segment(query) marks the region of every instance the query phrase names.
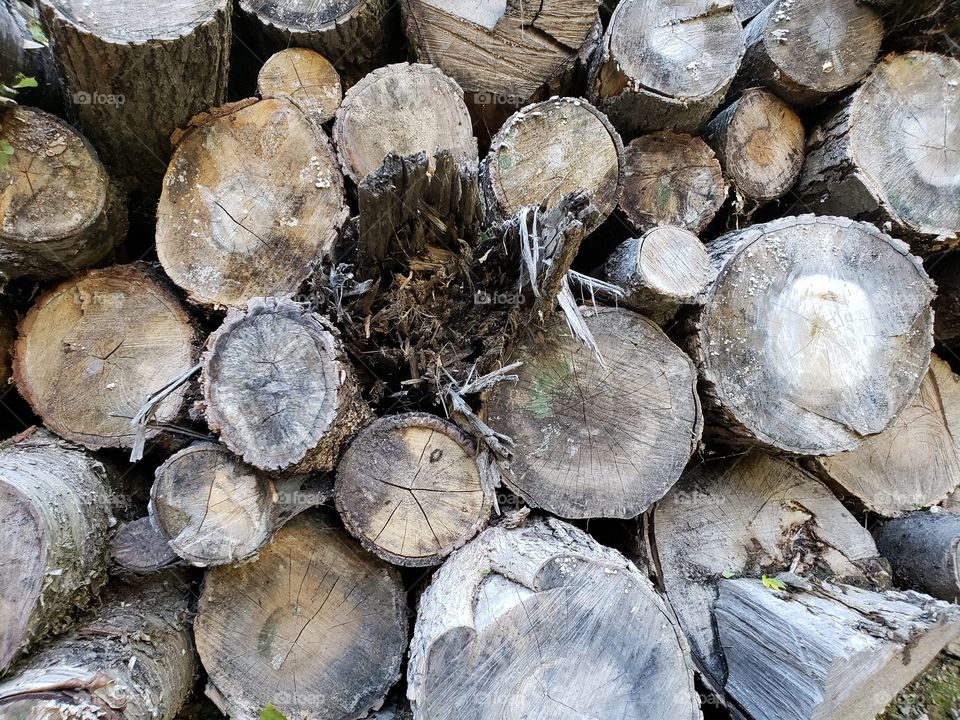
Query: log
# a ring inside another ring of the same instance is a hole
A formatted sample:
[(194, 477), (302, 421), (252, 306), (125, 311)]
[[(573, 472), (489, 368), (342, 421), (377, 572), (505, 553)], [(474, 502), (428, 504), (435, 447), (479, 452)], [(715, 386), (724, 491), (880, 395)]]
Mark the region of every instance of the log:
[(704, 139), (715, 152), (724, 171), (742, 198), (761, 204), (781, 197), (794, 185), (802, 169), (805, 155), (805, 131), (800, 119), (790, 106), (775, 95), (761, 88), (750, 88), (743, 92), (739, 99), (710, 121), (704, 131)]
[(697, 234), (704, 230), (725, 202), (726, 192), (721, 166), (713, 151), (702, 139), (688, 135), (667, 132), (638, 137), (628, 144), (625, 151), (625, 171), (623, 195), (619, 207), (635, 230), (643, 232), (661, 225), (673, 225)]
[(600, 308), (586, 313), (586, 321), (603, 361), (571, 334), (561, 318), (550, 316), (541, 329), (519, 345), (510, 360), (522, 362), (518, 383), (501, 383), (492, 390), (485, 409), (491, 427), (516, 441), (512, 458), (505, 466), (504, 483), (530, 505), (567, 518), (609, 517), (630, 519), (643, 511), (672, 487), (699, 441), (701, 429), (700, 410), (696, 392), (696, 373), (688, 357), (676, 347), (654, 323), (627, 310)]
[(451, 557), (439, 570), (421, 597), (410, 653), (407, 690), (415, 720), (574, 717), (698, 720), (701, 716), (688, 649), (671, 611), (645, 575), (619, 553), (601, 545), (575, 527), (552, 518), (532, 518), (515, 529), (506, 524), (490, 528)]
[(743, 31), (730, 1), (698, 0), (622, 0), (615, 9), (591, 68), (588, 92), (593, 103), (606, 114), (624, 136), (631, 138), (641, 133), (665, 130), (695, 133), (715, 110), (736, 75), (744, 49)]
[(711, 612), (722, 578), (729, 576), (758, 576), (792, 569), (797, 574), (839, 578), (846, 582), (864, 582), (877, 565), (878, 551), (870, 535), (821, 482), (792, 463), (755, 450), (744, 455), (704, 462), (690, 468), (656, 506), (653, 515), (653, 528), (660, 575), (669, 600), (690, 643), (698, 666), (714, 688), (722, 688), (726, 679), (727, 669)]
[(320, 127), (286, 99), (267, 99), (245, 107), (227, 107), (199, 121), (200, 126), (187, 133), (180, 141), (165, 178), (159, 204), (156, 238), (158, 257), (168, 276), (187, 293), (192, 302), (206, 306), (243, 307), (251, 297), (290, 296), (330, 250), (348, 216), (343, 183), (330, 142)]
[(734, 92), (757, 85), (765, 85), (795, 108), (815, 104), (857, 83), (869, 72), (879, 53), (884, 31), (882, 19), (876, 10), (855, 0), (810, 0), (798, 3), (793, 0), (774, 0), (753, 18), (745, 27), (746, 50), (734, 87)]
[(731, 671), (726, 687), (727, 694), (755, 720), (873, 720), (886, 706), (943, 648), (960, 636), (960, 615), (956, 607), (913, 592), (873, 592), (853, 587), (811, 583), (780, 577), (789, 583), (787, 592), (768, 589), (758, 580), (722, 580), (715, 612), (720, 637)]
[(96, 153), (82, 136), (68, 124), (38, 109), (16, 106), (0, 113), (0, 143), (7, 142), (14, 152), (0, 168), (0, 281), (26, 277), (46, 280), (68, 276), (109, 259), (126, 234), (127, 220), (124, 198), (119, 188), (108, 176)]
[(733, 0), (734, 12), (740, 22), (745, 24), (762, 11), (769, 3), (765, 0)]
[(441, 150), (448, 150), (458, 165), (476, 164), (478, 155), (477, 142), (472, 133), (472, 125), (459, 85), (435, 67), (419, 64), (400, 63), (376, 69), (348, 90), (338, 111), (333, 129), (333, 137), (344, 174), (358, 186), (366, 175), (378, 169), (390, 153), (405, 156), (423, 152), (433, 159)]
[(558, 94), (570, 89), (563, 81), (593, 48), (599, 32), (598, 11), (599, 0), (546, 0), (542, 3), (527, 5), (509, 2), (472, 3), (461, 0), (403, 0), (401, 6), (406, 37), (418, 61), (435, 65), (459, 82), (470, 104), (519, 108), (544, 92)]
[(110, 545), (110, 557), (124, 571), (139, 574), (151, 573), (173, 566), (179, 559), (170, 547), (168, 537), (157, 529), (150, 517), (142, 517), (121, 526), (112, 539)]
[(107, 597), (96, 616), (76, 631), (58, 640), (14, 669), (12, 675), (0, 684), (0, 716), (7, 718), (104, 718), (108, 720), (172, 720), (191, 692), (197, 671), (196, 656), (188, 624), (189, 600), (186, 583), (175, 574), (164, 574), (134, 587), (119, 589)]
[(706, 294), (690, 335), (690, 350), (702, 373), (701, 394), (715, 435), (733, 444), (757, 444), (775, 450), (806, 455), (830, 455), (859, 446), (865, 438), (885, 430), (915, 396), (929, 363), (933, 321), (930, 305), (934, 288), (916, 257), (910, 255), (905, 244), (878, 231), (875, 227), (844, 218), (803, 215), (760, 224), (722, 236), (707, 246), (719, 277)]
[(923, 255), (960, 245), (960, 134), (956, 120), (960, 112), (960, 62), (955, 58), (924, 52), (888, 55), (836, 111), (811, 133), (808, 143), (807, 158), (795, 190), (799, 205), (821, 214), (835, 214), (870, 221), (909, 243), (913, 253)]
[(69, 629), (76, 614), (94, 600), (107, 578), (107, 535), (113, 519), (107, 471), (101, 463), (81, 450), (41, 430), (32, 430), (4, 443), (0, 448), (0, 629), (0, 675), (18, 655), (33, 649), (40, 641)]
[(233, 563), (249, 559), (270, 539), (277, 523), (278, 495), (272, 480), (239, 460), (226, 449), (214, 443), (203, 442), (190, 446), (169, 457), (156, 471), (156, 479), (150, 491), (150, 518), (163, 536), (167, 537), (170, 549), (192, 565), (203, 567)]
[(242, 22), (253, 45), (263, 57), (291, 47), (307, 48), (329, 58), (339, 72), (353, 82), (367, 72), (388, 62), (396, 54), (399, 41), (395, 5), (385, 0), (239, 0), (237, 6)]
[[(13, 377), (21, 394), (48, 428), (66, 439), (92, 449), (133, 447), (137, 429), (130, 423), (150, 396), (190, 370), (196, 364), (198, 339), (195, 328), (178, 298), (143, 265), (134, 264), (91, 270), (62, 283), (42, 295), (29, 310), (20, 325), (13, 365)], [(157, 425), (174, 422), (181, 415), (187, 388), (181, 385), (159, 404), (154, 414)], [(155, 438), (162, 430), (155, 425), (146, 430), (146, 439)]]
[(865, 440), (858, 448), (845, 453), (815, 459), (813, 463), (819, 473), (861, 502), (865, 508), (884, 516), (895, 516), (914, 509), (938, 504), (957, 488), (960, 478), (960, 380), (945, 362), (934, 354), (916, 397), (886, 430)]
[(585, 192), (600, 214), (588, 231), (596, 229), (618, 204), (622, 190), (624, 167), (623, 145), (617, 132), (602, 113), (586, 102), (575, 98), (555, 98), (528, 106), (512, 115), (492, 139), (490, 152), (481, 165), (481, 178), (488, 224), (501, 223), (512, 219), (525, 207), (553, 206), (570, 193)]
[(157, 190), (172, 149), (169, 142), (170, 134), (198, 113), (225, 100), (231, 31), (229, 0), (173, 0), (160, 7), (148, 0), (127, 0), (92, 4), (84, 0), (39, 0), (40, 8), (72, 109), (85, 133), (99, 152), (103, 161), (126, 187), (152, 194)]
[(435, 565), (476, 535), (489, 522), (493, 491), (481, 480), (473, 441), (454, 424), (420, 412), (381, 418), (365, 427), (345, 452), (337, 468), (335, 491), (336, 506), (348, 531), (369, 551), (389, 562), (412, 567)]
[(706, 249), (695, 235), (679, 227), (661, 226), (649, 230), (640, 237), (629, 240), (618, 247), (607, 260), (605, 270), (607, 279), (624, 290), (620, 303), (644, 315), (662, 326), (670, 322), (681, 307), (692, 304), (715, 278)]
[(901, 587), (917, 590), (953, 603), (960, 599), (960, 515), (950, 512), (918, 511), (884, 522), (875, 533), (877, 545), (881, 553), (890, 561), (896, 580)]
[(202, 361), (202, 381), (207, 423), (225, 445), (249, 464), (268, 471), (285, 470), (293, 472), (325, 471), (333, 468), (342, 448), (367, 417), (367, 411), (334, 327), (324, 318), (291, 301), (274, 298), (255, 298), (248, 303), (245, 311), (230, 310), (222, 326), (209, 337)]
[(308, 117), (318, 123), (325, 123), (333, 118), (343, 98), (343, 94), (340, 77), (333, 65), (322, 55), (306, 48), (288, 48), (271, 56), (262, 67), (257, 78), (258, 94), (264, 99), (284, 98), (292, 102)]
[(366, 553), (325, 515), (303, 514), (282, 528), (256, 561), (239, 567), (222, 566), (208, 570), (194, 625), (199, 655), (210, 678), (207, 693), (233, 720), (255, 720), (268, 702), (289, 718), (318, 717), (340, 720), (360, 718), (382, 701), (391, 685), (399, 679), (401, 661), (407, 646), (406, 594), (397, 570)]

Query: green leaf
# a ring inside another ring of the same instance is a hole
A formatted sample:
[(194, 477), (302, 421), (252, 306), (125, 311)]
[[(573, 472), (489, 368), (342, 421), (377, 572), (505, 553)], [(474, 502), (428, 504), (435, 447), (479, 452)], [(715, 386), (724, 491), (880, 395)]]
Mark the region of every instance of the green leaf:
[(12, 87), (15, 89), (32, 88), (38, 87), (38, 83), (35, 78), (26, 76), (22, 74), (18, 74)]
[(778, 591), (782, 591), (786, 589), (786, 585), (781, 581), (775, 578), (771, 578), (763, 574), (762, 578), (762, 582), (764, 586), (770, 589)]
[(14, 149), (10, 143), (5, 139), (0, 139), (0, 154), (5, 156), (9, 156), (14, 154)]
[(259, 720), (288, 720), (285, 716), (270, 703), (269, 703), (260, 711)]
[(49, 42), (40, 24), (36, 21), (32, 21), (27, 28), (33, 40), (38, 43), (44, 46), (48, 46)]
[(735, 573), (731, 570), (724, 570), (721, 574), (721, 576), (725, 579), (729, 579), (735, 577), (736, 573)]

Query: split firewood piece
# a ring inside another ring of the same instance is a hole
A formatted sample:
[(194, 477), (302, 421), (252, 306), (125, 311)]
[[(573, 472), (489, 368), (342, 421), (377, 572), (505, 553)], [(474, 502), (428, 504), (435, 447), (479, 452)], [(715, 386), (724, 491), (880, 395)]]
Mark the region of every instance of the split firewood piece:
[(790, 569), (797, 573), (841, 578), (848, 582), (865, 579), (864, 570), (874, 572), (879, 554), (871, 536), (824, 485), (792, 463), (756, 450), (734, 458), (704, 462), (688, 470), (655, 508), (653, 524), (660, 574), (669, 600), (689, 640), (700, 667), (715, 688), (722, 688), (727, 673), (711, 612), (721, 577), (772, 574)]
[(501, 383), (492, 390), (487, 406), (490, 427), (514, 439), (516, 446), (503, 481), (533, 506), (567, 518), (611, 517), (630, 518), (642, 512), (675, 483), (700, 439), (701, 419), (696, 390), (696, 372), (690, 360), (653, 322), (628, 310), (601, 308), (583, 312), (601, 358), (571, 333), (561, 316), (552, 316), (541, 330), (521, 344), (511, 360), (522, 361), (519, 383)]
[(171, 153), (170, 134), (196, 114), (225, 100), (231, 33), (229, 0), (173, 0), (160, 5), (150, 0), (114, 0), (92, 3), (82, 0), (41, 0), (40, 6), (64, 83), (68, 100), (85, 133), (116, 177), (129, 187), (155, 193)]
[(226, 564), (249, 559), (271, 537), (277, 523), (278, 495), (272, 480), (257, 470), (243, 463), (225, 448), (214, 443), (199, 443), (184, 449), (167, 459), (156, 471), (156, 479), (150, 494), (150, 518), (169, 540), (169, 548), (193, 565), (202, 567)]
[(221, 327), (210, 336), (203, 358), (203, 387), (206, 421), (226, 446), (249, 464), (265, 470), (300, 472), (332, 470), (344, 444), (366, 419), (367, 411), (335, 330), (324, 318), (289, 300), (273, 298), (254, 298), (243, 312), (232, 308)]
[(399, 42), (394, 7), (388, 0), (238, 0), (237, 7), (242, 21), (256, 48), (265, 56), (291, 47), (308, 48), (330, 59), (341, 74), (346, 73), (352, 80), (390, 60)]
[(603, 546), (573, 526), (552, 518), (531, 518), (516, 528), (505, 524), (489, 529), (456, 553), (439, 570), (420, 600), (408, 668), (408, 693), (415, 720), (578, 717), (697, 720), (701, 717), (688, 648), (671, 610), (644, 574), (619, 553)]
[(368, 710), (378, 706), (391, 686), (399, 679), (401, 662), (407, 646), (406, 593), (397, 570), (367, 553), (326, 516), (309, 513), (289, 522), (261, 552), (258, 560), (238, 567), (222, 566), (208, 570), (194, 628), (199, 652), (210, 679), (207, 692), (233, 720), (255, 720), (269, 702), (288, 718), (318, 717), (341, 720), (365, 717)]
[(111, 494), (106, 468), (93, 457), (44, 431), (35, 430), (6, 442), (0, 448), (0, 629), (0, 673), (18, 655), (29, 650), (46, 637), (68, 629), (75, 614), (94, 599), (107, 578), (108, 556), (107, 535), (112, 524)]
[(960, 245), (960, 62), (955, 58), (923, 51), (888, 55), (832, 116), (810, 134), (805, 165), (795, 189), (800, 205), (819, 214), (836, 214), (870, 221), (910, 243), (914, 253), (923, 254)]
[[(137, 429), (130, 423), (151, 395), (194, 367), (197, 359), (197, 332), (178, 298), (141, 265), (135, 264), (88, 271), (45, 292), (28, 312), (19, 327), (12, 374), (20, 392), (48, 428), (67, 439), (95, 450), (110, 447), (132, 448)], [(168, 395), (155, 410), (157, 424), (174, 422), (180, 415), (188, 387), (181, 386)], [(153, 438), (162, 430), (153, 426), (146, 431), (146, 438)]]
[(319, 123), (324, 123), (333, 118), (342, 100), (343, 94), (340, 77), (333, 65), (322, 55), (306, 48), (293, 47), (280, 51), (269, 58), (260, 70), (257, 81), (258, 92), (263, 99), (284, 98), (291, 101), (307, 116)]
[(458, 164), (476, 164), (478, 157), (477, 141), (472, 132), (472, 126), (462, 91), (455, 81), (433, 66), (420, 64), (399, 63), (377, 69), (348, 90), (336, 115), (333, 137), (344, 174), (359, 185), (366, 175), (378, 169), (390, 153), (405, 156), (423, 152), (432, 159), (442, 150), (448, 150)]
[(293, 295), (314, 266), (328, 253), (348, 216), (343, 181), (330, 143), (323, 130), (286, 99), (266, 99), (217, 118), (185, 134), (177, 148), (166, 175), (158, 209), (157, 254), (170, 279), (186, 291), (193, 302), (215, 306), (243, 306), (251, 297)]
[(490, 152), (481, 166), (481, 180), (487, 208), (488, 221), (492, 223), (510, 220), (525, 207), (553, 206), (569, 193), (585, 192), (599, 212), (593, 230), (614, 210), (621, 196), (625, 164), (622, 143), (618, 134), (603, 113), (584, 101), (573, 98), (556, 98), (524, 107), (510, 118), (492, 139)]
[(479, 532), (489, 521), (493, 493), (481, 481), (472, 440), (454, 424), (420, 412), (382, 418), (365, 427), (351, 444), (338, 465), (335, 492), (336, 505), (347, 529), (369, 550), (387, 561), (406, 566), (422, 566), (436, 564)]
[(743, 30), (730, 1), (700, 0), (622, 0), (614, 12), (599, 49), (594, 57), (589, 90), (593, 102), (608, 115), (620, 132), (629, 137), (645, 132), (665, 130), (696, 132), (715, 110), (736, 75), (744, 49)]
[(799, 117), (784, 101), (764, 89), (750, 88), (743, 93), (739, 99), (710, 121), (704, 131), (704, 139), (714, 150), (725, 172), (743, 198), (760, 204), (780, 197), (794, 185), (802, 169), (804, 160), (805, 132)]
[(112, 538), (110, 546), (111, 559), (123, 570), (140, 574), (152, 573), (174, 565), (179, 559), (170, 547), (168, 538), (154, 524), (150, 517), (142, 517), (123, 525)]
[(16, 106), (0, 113), (0, 144), (13, 149), (0, 169), (0, 279), (7, 280), (24, 276), (45, 279), (69, 276), (109, 258), (126, 233), (127, 221), (124, 198), (118, 186), (110, 180), (96, 153), (79, 133), (60, 119), (34, 108)]
[(948, 645), (960, 636), (960, 611), (954, 606), (914, 592), (873, 592), (846, 585), (814, 584), (795, 578), (780, 576), (787, 586), (782, 592), (765, 586), (760, 580), (741, 579), (721, 581), (715, 612), (720, 639), (731, 670), (725, 691), (749, 717), (759, 720), (871, 720)]
[(960, 379), (951, 370), (947, 363), (934, 355), (916, 397), (885, 431), (868, 438), (856, 449), (836, 455), (818, 458), (813, 461), (818, 471), (862, 502), (867, 509), (885, 516), (894, 516), (922, 506), (936, 505), (960, 484)]
[(705, 295), (689, 346), (702, 373), (701, 398), (716, 421), (711, 428), (729, 441), (749, 443), (803, 455), (828, 455), (858, 447), (864, 439), (885, 429), (915, 397), (929, 363), (933, 321), (930, 303), (935, 289), (917, 258), (909, 254), (907, 245), (878, 231), (874, 226), (845, 218), (804, 215), (760, 224), (720, 237), (707, 247), (719, 277)]
[(673, 225), (697, 234), (708, 225), (725, 201), (726, 193), (721, 166), (713, 151), (702, 139), (688, 135), (666, 132), (638, 137), (629, 143), (625, 151), (625, 173), (623, 194), (619, 206), (633, 227), (642, 232), (660, 225)]
[(401, 5), (406, 36), (419, 61), (436, 65), (457, 81), (467, 95), (468, 101), (481, 105), (524, 105), (545, 86), (556, 89), (558, 79), (572, 71), (587, 50), (592, 49), (599, 33), (598, 0), (547, 0), (536, 5), (498, 1), (480, 3), (457, 0), (404, 0)]
[(121, 589), (108, 595), (94, 618), (13, 669), (11, 676), (0, 683), (0, 716), (7, 718), (99, 718), (133, 720), (172, 720), (191, 693), (198, 667), (189, 624), (189, 584), (175, 573), (164, 573), (135, 586)]
[(738, 89), (763, 84), (795, 107), (810, 105), (855, 84), (867, 74), (877, 58), (884, 32), (880, 14), (873, 8), (856, 0), (808, 0), (802, 3), (791, 0), (774, 0), (753, 18), (745, 28), (746, 51), (734, 87)]
[(890, 561), (896, 580), (901, 587), (914, 589), (954, 603), (960, 598), (960, 515), (942, 510), (938, 512), (922, 511), (914, 512), (886, 521), (875, 533), (877, 545), (881, 553)]
[(682, 306), (692, 304), (714, 279), (714, 272), (706, 249), (696, 236), (680, 227), (662, 226), (649, 230), (640, 237), (629, 240), (618, 247), (606, 261), (606, 277), (625, 291), (619, 302), (661, 325), (668, 323)]

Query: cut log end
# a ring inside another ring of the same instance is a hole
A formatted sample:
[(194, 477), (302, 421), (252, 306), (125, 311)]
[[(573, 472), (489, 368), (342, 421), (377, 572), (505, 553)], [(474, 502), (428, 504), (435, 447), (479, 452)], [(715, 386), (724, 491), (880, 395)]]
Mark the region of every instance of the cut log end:
[(182, 450), (165, 461), (156, 471), (156, 480), (151, 490), (150, 510), (152, 519), (169, 540), (169, 547), (178, 555), (194, 565), (203, 567), (221, 565), (248, 559), (272, 536), (276, 519), (278, 497), (272, 481), (254, 469), (242, 463), (226, 449), (213, 443), (201, 443)]
[[(93, 449), (132, 446), (136, 434), (131, 422), (151, 395), (192, 368), (196, 362), (195, 329), (177, 298), (139, 265), (128, 265), (90, 271), (62, 283), (40, 297), (21, 322), (15, 352), (13, 376), (19, 390), (48, 428), (67, 439)], [(173, 422), (180, 414), (187, 387), (179, 387), (159, 404), (154, 416), (158, 423)], [(157, 436), (158, 428), (149, 428), (147, 438)]]
[(572, 98), (559, 98), (527, 106), (513, 115), (492, 139), (490, 152), (484, 162), (481, 171), (489, 221), (502, 222), (511, 219), (524, 207), (553, 206), (570, 193), (585, 192), (599, 213), (592, 229), (599, 225), (615, 208), (620, 198), (624, 169), (623, 147), (619, 135), (603, 114), (584, 101)]
[(517, 442), (504, 482), (530, 504), (567, 518), (606, 517), (628, 518), (636, 516), (664, 494), (679, 476), (699, 440), (701, 427), (700, 409), (696, 394), (696, 373), (688, 357), (652, 322), (629, 311), (606, 308), (587, 312), (586, 322), (603, 360), (570, 334), (563, 320), (554, 316), (542, 330), (521, 345), (512, 359), (523, 362), (517, 384), (502, 383), (493, 389), (488, 406), (489, 425)]
[(668, 132), (642, 136), (633, 140), (626, 148), (624, 190), (619, 206), (635, 229), (642, 232), (661, 225), (673, 225), (697, 234), (707, 226), (724, 203), (726, 194), (721, 165), (708, 145), (698, 137)]
[(953, 512), (916, 511), (885, 522), (876, 533), (877, 545), (883, 555), (889, 559), (896, 579), (901, 586), (923, 592), (953, 603), (960, 599), (960, 515)]
[[(393, 568), (363, 551), (325, 516), (301, 515), (281, 529), (256, 562), (236, 568), (225, 566), (208, 571), (195, 625), (197, 645), (212, 686), (208, 693), (217, 695), (233, 719), (256, 720), (262, 708), (271, 703), (288, 718), (318, 717), (359, 718), (382, 701), (387, 691), (399, 677), (401, 660), (407, 645), (406, 597), (400, 577)], [(259, 681), (250, 683), (251, 671)]]
[(265, 470), (311, 471), (332, 469), (345, 441), (355, 432), (366, 416), (366, 410), (338, 340), (327, 321), (289, 300), (262, 298), (249, 301), (246, 312), (232, 310), (219, 330), (210, 336), (203, 360), (203, 386), (208, 424), (218, 433), (222, 442), (250, 464)]
[(167, 536), (157, 529), (150, 517), (143, 517), (123, 525), (112, 538), (110, 546), (110, 554), (113, 561), (123, 570), (139, 574), (151, 573), (169, 567), (178, 561), (178, 555), (170, 548)]
[(453, 424), (425, 414), (408, 414), (380, 419), (363, 429), (350, 446), (338, 465), (335, 500), (347, 528), (367, 548), (384, 559), (401, 565), (418, 566), (436, 564), (475, 535), (489, 520), (491, 497), (482, 484), (471, 440)]
[(85, 32), (104, 40), (120, 43), (138, 43), (177, 40), (190, 33), (198, 26), (209, 20), (228, 4), (223, 0), (174, 0), (158, 5), (150, 0), (130, 0), (90, 3), (85, 0), (43, 0), (44, 4), (55, 10), (59, 17)]
[[(692, 348), (703, 375), (703, 396), (729, 440), (746, 440), (796, 454), (827, 455), (858, 447), (867, 436), (883, 431), (915, 395), (929, 363), (933, 338), (931, 302), (934, 287), (917, 259), (908, 253), (905, 245), (879, 232), (875, 227), (844, 218), (807, 216), (785, 218), (732, 233), (713, 242), (708, 249), (720, 273), (705, 297)], [(888, 299), (889, 288), (897, 288), (896, 303)]]
[(264, 99), (285, 98), (297, 105), (305, 115), (320, 123), (324, 123), (333, 118), (342, 100), (343, 94), (339, 75), (331, 63), (320, 54), (306, 48), (289, 48), (270, 57), (260, 70), (257, 82), (259, 95)]

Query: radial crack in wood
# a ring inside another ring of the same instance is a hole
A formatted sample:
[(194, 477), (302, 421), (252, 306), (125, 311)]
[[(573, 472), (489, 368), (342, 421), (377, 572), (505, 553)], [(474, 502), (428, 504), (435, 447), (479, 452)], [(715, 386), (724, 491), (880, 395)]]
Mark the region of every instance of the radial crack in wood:
[(305, 48), (289, 48), (273, 55), (263, 64), (257, 79), (257, 91), (263, 99), (284, 98), (294, 103), (304, 114), (318, 123), (325, 123), (333, 118), (342, 101), (343, 95), (339, 74), (330, 62), (320, 54)]

